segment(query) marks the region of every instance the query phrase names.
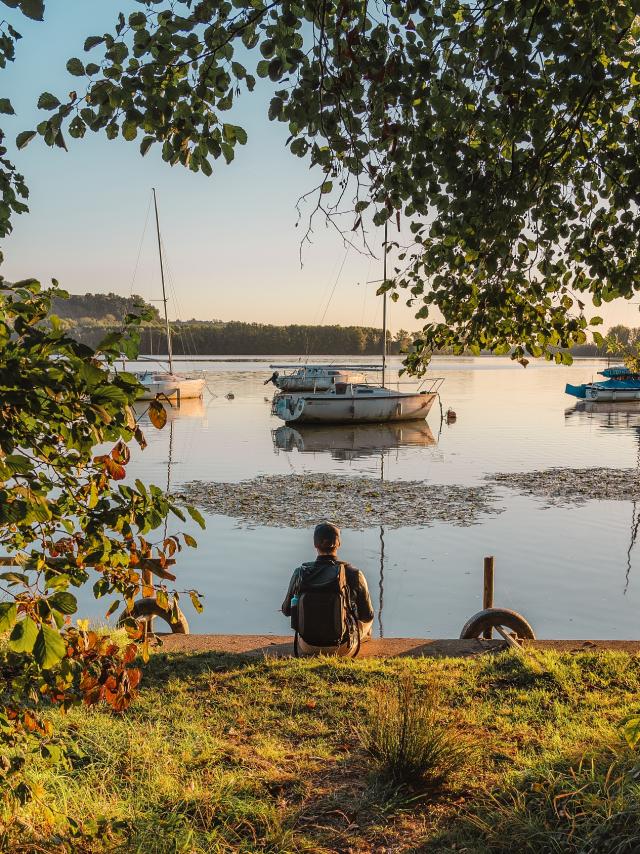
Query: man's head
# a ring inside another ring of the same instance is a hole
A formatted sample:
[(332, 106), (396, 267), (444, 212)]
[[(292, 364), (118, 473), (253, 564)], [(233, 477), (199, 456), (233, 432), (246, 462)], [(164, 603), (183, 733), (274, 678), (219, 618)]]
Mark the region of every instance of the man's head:
[(316, 526), (314, 532), (314, 545), (319, 554), (324, 554), (328, 555), (335, 554), (340, 546), (340, 529), (336, 526), (330, 523), (325, 522)]

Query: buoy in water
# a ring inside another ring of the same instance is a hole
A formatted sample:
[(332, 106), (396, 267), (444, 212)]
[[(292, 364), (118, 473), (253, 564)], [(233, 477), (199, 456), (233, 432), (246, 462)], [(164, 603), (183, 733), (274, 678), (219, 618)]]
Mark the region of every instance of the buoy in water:
[(230, 392), (225, 395), (226, 399), (231, 400), (235, 399), (235, 395), (231, 392)]
[(454, 423), (457, 419), (457, 415), (456, 412), (449, 408), (445, 414), (445, 419), (448, 424)]

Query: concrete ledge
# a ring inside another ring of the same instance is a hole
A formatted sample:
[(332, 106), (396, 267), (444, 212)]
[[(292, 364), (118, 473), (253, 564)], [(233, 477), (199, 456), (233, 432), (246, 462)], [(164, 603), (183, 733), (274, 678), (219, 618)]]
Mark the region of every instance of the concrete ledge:
[[(161, 651), (172, 653), (190, 653), (213, 652), (237, 654), (249, 657), (288, 657), (293, 655), (292, 636), (258, 635), (203, 635), (159, 634), (162, 644)], [(380, 657), (470, 657), (504, 650), (508, 645), (502, 640), (480, 640), (401, 638), (371, 639), (362, 646), (359, 658)], [(591, 652), (599, 650), (611, 650), (636, 654), (640, 653), (640, 641), (618, 640), (539, 640), (524, 642), (527, 648), (549, 649), (564, 652)]]

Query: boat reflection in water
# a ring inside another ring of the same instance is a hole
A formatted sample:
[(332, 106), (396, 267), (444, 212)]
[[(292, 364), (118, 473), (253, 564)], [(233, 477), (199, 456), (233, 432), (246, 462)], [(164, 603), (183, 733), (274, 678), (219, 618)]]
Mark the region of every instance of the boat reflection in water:
[[(172, 421), (179, 418), (204, 418), (206, 414), (206, 410), (203, 398), (185, 398), (181, 399), (179, 406), (174, 403), (160, 398), (160, 402), (162, 403), (167, 414), (167, 420)], [(147, 412), (149, 408), (149, 400), (137, 400), (133, 407), (136, 419), (145, 418), (143, 419), (148, 420)]]
[(296, 450), (301, 453), (314, 453), (321, 452), (330, 453), (335, 460), (346, 460), (375, 455), (404, 446), (420, 446), (427, 447), (436, 445), (436, 440), (428, 425), (423, 419), (419, 421), (373, 424), (333, 425), (329, 426), (299, 425), (295, 428), (284, 425), (272, 430), (272, 437), (275, 450), (289, 452)]

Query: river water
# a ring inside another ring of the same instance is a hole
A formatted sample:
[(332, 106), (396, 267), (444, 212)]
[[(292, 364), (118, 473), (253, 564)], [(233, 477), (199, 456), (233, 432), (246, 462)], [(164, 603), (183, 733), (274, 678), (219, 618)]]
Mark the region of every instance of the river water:
[[(248, 358), (176, 365), (178, 370), (206, 370), (208, 388), (203, 401), (186, 401), (161, 432), (153, 429), (143, 417), (148, 449), (134, 453), (129, 474), (177, 491), (190, 480), (239, 481), (261, 474), (324, 472), (443, 484), (482, 485), (485, 474), (539, 470), (551, 467), (591, 467), (634, 468), (638, 463), (640, 444), (640, 409), (633, 406), (614, 412), (580, 412), (564, 391), (564, 384), (591, 380), (603, 363), (581, 360), (569, 368), (534, 361), (525, 369), (505, 358), (435, 358), (431, 373), (446, 378), (441, 391), (443, 406), (458, 413), (455, 424), (442, 423), (437, 402), (424, 428), (366, 430), (276, 431), (282, 424), (269, 413), (273, 386), (263, 386), (272, 360)], [(376, 611), (375, 631), (385, 636), (457, 637), (464, 622), (482, 606), (483, 556), (495, 555), (495, 604), (520, 611), (542, 638), (632, 638), (640, 636), (640, 555), (633, 538), (637, 507), (627, 501), (591, 501), (578, 506), (549, 507), (546, 501), (501, 487), (497, 492), (503, 511), (467, 528), (445, 523), (396, 529), (343, 530), (342, 556), (365, 572)], [(193, 632), (225, 633), (288, 633), (288, 623), (279, 611), (291, 572), (300, 562), (313, 559), (311, 531), (241, 524), (233, 518), (205, 513), (208, 529), (203, 532), (190, 522), (186, 529), (198, 538), (198, 550), (183, 549), (176, 569), (179, 589), (196, 588), (204, 595), (205, 611), (199, 616), (186, 601), (184, 605)], [(107, 605), (82, 596), (82, 612), (102, 619)]]

